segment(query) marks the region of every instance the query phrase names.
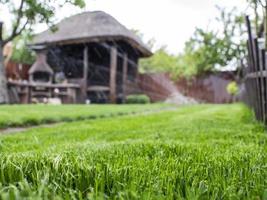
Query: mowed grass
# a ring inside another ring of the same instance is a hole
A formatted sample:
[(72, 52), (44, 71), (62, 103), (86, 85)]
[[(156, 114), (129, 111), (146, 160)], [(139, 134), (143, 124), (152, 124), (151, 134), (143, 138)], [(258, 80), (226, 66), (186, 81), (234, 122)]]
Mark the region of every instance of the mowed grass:
[(115, 115), (121, 115), (141, 112), (146, 111), (159, 109), (164, 108), (171, 105), (161, 104), (151, 104), (147, 105), (123, 105), (119, 106), (113, 105), (58, 105), (60, 106), (52, 105), (26, 105), (0, 106), (0, 128), (15, 127), (28, 126), (60, 122), (66, 122), (80, 120), (100, 118), (105, 117), (109, 117)]
[(267, 199), (267, 137), (262, 125), (258, 124), (249, 110), (241, 104), (234, 105), (201, 105), (179, 108), (173, 111), (163, 111), (158, 113), (135, 116), (126, 116), (60, 124), (54, 127), (46, 128), (35, 128), (25, 132), (14, 135), (0, 136), (0, 199), (140, 199)]

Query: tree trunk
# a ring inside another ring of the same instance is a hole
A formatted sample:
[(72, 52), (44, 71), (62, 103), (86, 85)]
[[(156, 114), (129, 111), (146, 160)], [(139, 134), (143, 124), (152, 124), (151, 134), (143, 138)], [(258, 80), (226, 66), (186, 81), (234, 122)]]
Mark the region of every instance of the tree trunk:
[(110, 102), (114, 104), (116, 103), (117, 96), (116, 95), (116, 81), (117, 65), (117, 51), (116, 47), (112, 47), (110, 51)]
[(260, 33), (259, 32), (258, 23), (259, 19), (258, 10), (258, 6), (256, 1), (254, 4), (254, 8), (255, 20), (255, 24), (256, 34)]
[[(267, 49), (267, 6), (266, 4), (265, 6), (265, 17), (264, 15), (265, 21), (264, 19), (265, 23), (265, 49)], [(267, 2), (265, 3), (267, 4)]]
[(5, 72), (4, 62), (3, 51), (2, 34), (2, 24), (0, 21), (0, 104), (10, 103), (9, 102), (7, 87), (7, 82)]

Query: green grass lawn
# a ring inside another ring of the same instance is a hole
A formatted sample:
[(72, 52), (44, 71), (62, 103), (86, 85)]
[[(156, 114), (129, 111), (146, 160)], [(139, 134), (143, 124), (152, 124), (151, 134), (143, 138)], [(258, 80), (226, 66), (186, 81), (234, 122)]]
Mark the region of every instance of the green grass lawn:
[(115, 117), (60, 124), (52, 127), (34, 128), (19, 134), (0, 136), (0, 199), (90, 199), (267, 199), (267, 137), (262, 125), (258, 124), (249, 110), (241, 104), (233, 105), (201, 105), (182, 107), (172, 111), (163, 111), (158, 113), (141, 115)]
[(58, 106), (52, 105), (22, 105), (4, 106), (0, 106), (0, 128), (14, 127), (21, 126), (27, 126), (59, 122), (66, 121), (70, 121), (99, 118), (106, 117), (116, 115), (120, 115), (132, 113), (136, 113), (148, 110), (153, 110), (167, 107), (170, 105), (162, 104), (151, 104), (147, 105), (123, 105), (119, 106), (113, 105), (62, 105)]

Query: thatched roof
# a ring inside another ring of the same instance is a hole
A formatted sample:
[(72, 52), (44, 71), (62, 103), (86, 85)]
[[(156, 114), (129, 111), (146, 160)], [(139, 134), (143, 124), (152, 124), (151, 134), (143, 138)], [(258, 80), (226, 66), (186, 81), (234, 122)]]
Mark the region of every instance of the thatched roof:
[(138, 37), (124, 26), (118, 22), (115, 18), (104, 12), (100, 11), (96, 11), (94, 12), (86, 12), (72, 16), (68, 18), (64, 19), (56, 25), (58, 30), (55, 33), (50, 30), (45, 31), (37, 35), (34, 39), (34, 44), (43, 44), (47, 45), (52, 44), (68, 44), (94, 41), (97, 42), (99, 41), (122, 40), (127, 42), (136, 49), (138, 49), (144, 57), (152, 55), (151, 51), (149, 50), (139, 37)]

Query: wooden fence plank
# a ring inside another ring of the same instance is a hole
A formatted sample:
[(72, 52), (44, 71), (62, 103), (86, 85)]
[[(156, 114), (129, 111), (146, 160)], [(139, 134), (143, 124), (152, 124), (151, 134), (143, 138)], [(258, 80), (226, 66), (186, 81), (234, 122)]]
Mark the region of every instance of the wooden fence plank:
[(247, 97), (246, 95), (246, 102), (254, 111), (256, 118), (261, 121), (267, 124), (267, 78), (266, 55), (266, 50), (259, 49), (259, 45), (258, 38), (254, 38), (252, 34), (251, 25), (250, 21), (248, 16), (246, 16), (246, 22), (248, 34), (247, 48), (248, 50), (247, 67), (243, 70), (245, 74), (244, 79)]
[(261, 52), (261, 60), (262, 70), (263, 86), (263, 92), (264, 102), (263, 111), (265, 114), (264, 122), (266, 125), (267, 121), (267, 77), (265, 76), (263, 76), (263, 72), (266, 72), (266, 53), (265, 49), (262, 49)]
[(256, 38), (253, 39), (254, 53), (254, 62), (255, 60), (254, 70), (257, 74), (257, 78), (255, 79), (256, 85), (256, 92), (257, 110), (257, 117), (259, 120), (263, 120), (262, 100), (261, 95), (262, 97), (261, 90), (261, 86), (260, 69), (260, 63), (259, 54), (258, 39)]

